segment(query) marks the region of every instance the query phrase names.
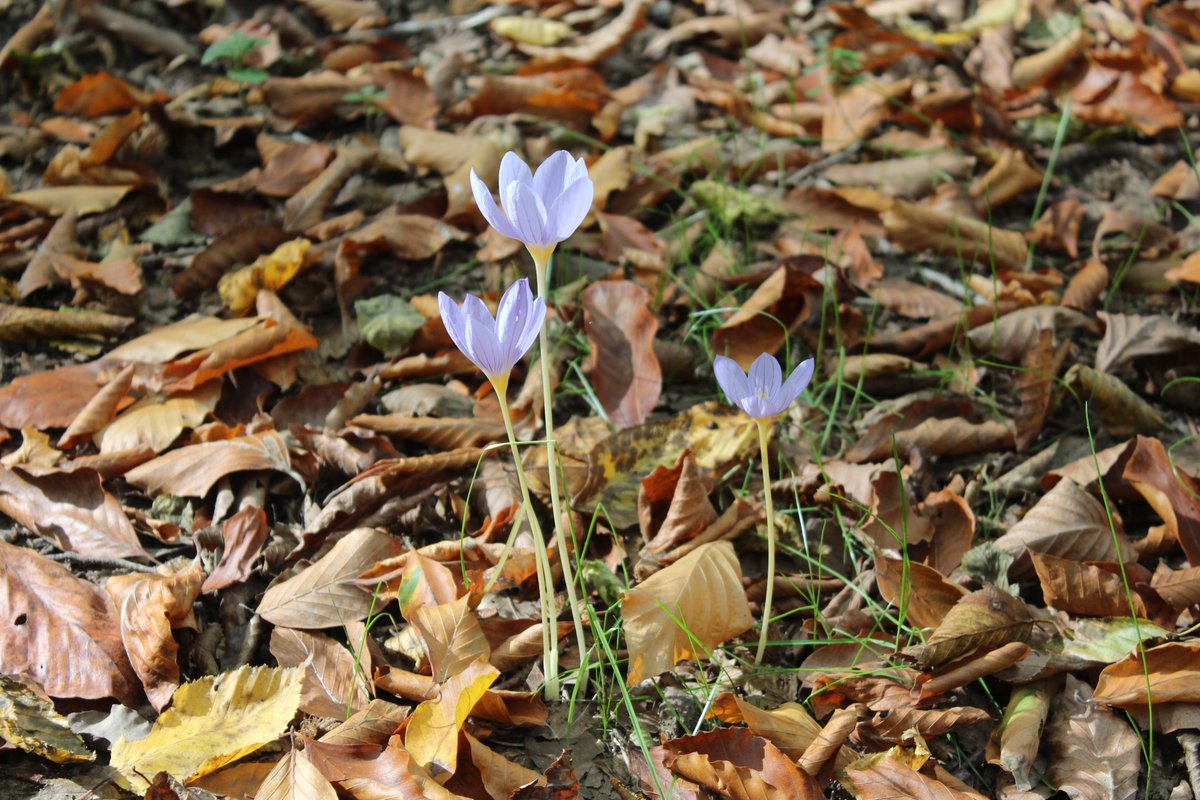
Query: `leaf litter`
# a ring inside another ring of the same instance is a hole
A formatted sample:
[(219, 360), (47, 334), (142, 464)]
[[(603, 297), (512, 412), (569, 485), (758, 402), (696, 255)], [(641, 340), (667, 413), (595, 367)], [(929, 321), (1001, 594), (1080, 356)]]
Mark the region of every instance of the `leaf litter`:
[[(1195, 108), (1200, 96), (1200, 22), (1189, 4), (648, 2), (515, 4), (313, 0), (294, 5), (89, 3), (66, 15), (58, 2), (0, 1), (0, 344), (0, 769), (31, 794), (70, 784), (100, 796), (271, 798), (870, 797), (1177, 797), (1197, 794), (1196, 610), (1200, 601), (1200, 361)], [(535, 166), (565, 147), (589, 174), (591, 200), (556, 251), (544, 299), (546, 348), (502, 376), (534, 503), (525, 507), (506, 448), (505, 404), (454, 345), (436, 298), (476, 293), (491, 315), (505, 288), (536, 271), (517, 243), (486, 226), (471, 183), (504, 184), (508, 150)], [(747, 367), (764, 352), (790, 370), (813, 356), (816, 376), (800, 401), (769, 421), (765, 466), (750, 422), (716, 390), (715, 355)], [(557, 456), (547, 459), (542, 390), (551, 391)], [(573, 633), (571, 597), (583, 598), (584, 650)], [(550, 469), (570, 501), (556, 520)], [(564, 681), (546, 681), (550, 648)]]

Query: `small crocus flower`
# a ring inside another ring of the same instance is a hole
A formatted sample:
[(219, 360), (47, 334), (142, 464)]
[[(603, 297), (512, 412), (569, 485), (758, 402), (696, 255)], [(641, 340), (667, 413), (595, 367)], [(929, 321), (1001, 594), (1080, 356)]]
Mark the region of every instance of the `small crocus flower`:
[(583, 159), (574, 160), (567, 151), (558, 151), (546, 159), (533, 174), (528, 165), (510, 150), (502, 159), (499, 172), (499, 193), (501, 205), (497, 205), (486, 185), (472, 170), (470, 174), (471, 185), (477, 205), (488, 222), (501, 233), (524, 243), (535, 256), (549, 253), (557, 244), (570, 236), (584, 220), (592, 204), (594, 188)]
[(506, 385), (511, 369), (529, 349), (541, 330), (546, 314), (546, 303), (539, 298), (533, 298), (528, 279), (522, 278), (508, 288), (501, 297), (495, 319), (478, 296), (468, 294), (461, 307), (442, 291), (438, 294), (439, 310), (446, 329), (455, 344), (492, 382)]
[(793, 402), (809, 383), (814, 373), (815, 362), (812, 358), (806, 359), (796, 367), (786, 381), (782, 381), (782, 371), (776, 359), (764, 352), (753, 363), (748, 372), (743, 372), (735, 360), (722, 355), (715, 356), (714, 371), (719, 384), (731, 402), (757, 421), (777, 417)]

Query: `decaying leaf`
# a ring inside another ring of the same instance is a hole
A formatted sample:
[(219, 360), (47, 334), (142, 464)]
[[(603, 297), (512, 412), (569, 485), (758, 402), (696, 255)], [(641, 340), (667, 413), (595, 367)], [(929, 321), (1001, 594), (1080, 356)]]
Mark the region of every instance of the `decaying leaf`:
[(1019, 791), (1028, 791), (1032, 785), (1031, 771), (1041, 743), (1042, 727), (1049, 713), (1051, 701), (1058, 687), (1058, 678), (1048, 678), (1018, 687), (1014, 690), (999, 726), (994, 732), (988, 746), (988, 761), (1002, 767), (1012, 775)]
[(905, 652), (925, 667), (942, 664), (982, 648), (994, 648), (1012, 641), (1025, 640), (1032, 631), (1034, 622), (1029, 610), (1021, 600), (992, 585), (966, 595), (950, 610), (925, 643), (908, 648)]
[(412, 713), (405, 735), (405, 746), (417, 763), (439, 774), (453, 774), (456, 770), (458, 747), (458, 735), (467, 718), (486, 691), (499, 675), (498, 671), (481, 658), (443, 683), (437, 697), (422, 702)]
[(703, 648), (714, 648), (753, 625), (748, 602), (741, 587), (741, 570), (731, 542), (721, 541), (702, 545), (678, 561), (650, 577), (630, 591), (622, 602), (624, 625), (630, 653), (630, 664), (627, 682), (631, 685), (670, 670), (679, 660), (702, 654), (696, 652), (693, 637)]
[(1053, 713), (1044, 736), (1051, 752), (1047, 774), (1051, 783), (1074, 800), (1088, 800), (1094, 797), (1109, 797), (1115, 800), (1129, 800), (1137, 795), (1140, 767), (1138, 734), (1120, 716), (1092, 701), (1092, 690), (1088, 684), (1072, 675), (1066, 675), (1063, 688), (1054, 704)]
[(46, 758), (56, 763), (84, 762), (95, 760), (95, 755), (86, 746), (81, 738), (72, 731), (67, 720), (55, 711), (53, 704), (48, 698), (19, 681), (0, 674), (0, 735), (8, 744)]

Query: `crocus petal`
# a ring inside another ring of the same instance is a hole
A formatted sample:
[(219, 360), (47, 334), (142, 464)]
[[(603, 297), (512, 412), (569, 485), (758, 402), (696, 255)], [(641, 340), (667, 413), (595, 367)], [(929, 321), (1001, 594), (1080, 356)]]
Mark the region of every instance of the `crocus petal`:
[(527, 245), (544, 246), (557, 243), (547, 232), (547, 211), (540, 197), (526, 184), (516, 183), (507, 187), (505, 199), (510, 218), (520, 233), (519, 239)]
[(782, 382), (782, 371), (776, 359), (767, 353), (762, 353), (752, 364), (747, 373), (747, 377), (750, 384), (751, 393), (764, 398), (771, 398), (778, 390)]
[(567, 179), (573, 167), (574, 162), (569, 153), (563, 149), (554, 153), (539, 166), (533, 178), (533, 188), (547, 206), (550, 206), (557, 197), (562, 194), (567, 185)]
[(486, 185), (476, 174), (472, 168), (470, 175), (470, 181), (473, 194), (477, 205), (487, 222), (500, 233), (511, 238), (520, 238), (515, 228), (497, 205)]
[(721, 355), (715, 357), (713, 367), (718, 383), (732, 404), (736, 405), (744, 409), (743, 402), (751, 393), (747, 377), (734, 359)]
[[(528, 165), (513, 151), (508, 151), (502, 159), (499, 172), (499, 185), (501, 197), (506, 198), (507, 187), (515, 183), (524, 183), (530, 186), (533, 182), (533, 176)], [(506, 204), (505, 211), (511, 213), (509, 208)]]
[(768, 419), (778, 415), (779, 411), (775, 410), (769, 399), (763, 398), (756, 395), (751, 395), (745, 399), (742, 405), (742, 409), (751, 417), (755, 419)]
[(504, 358), (510, 367), (523, 355), (524, 351), (518, 351), (517, 347), (528, 326), (529, 318), (533, 312), (533, 297), (527, 279), (522, 278), (507, 289), (501, 299), (499, 304), (496, 318), (498, 339), (504, 352)]
[(441, 317), (448, 334), (458, 349), (470, 358), (469, 340), (466, 334), (466, 323), (461, 307), (443, 292), (439, 292), (438, 299), (438, 304)]
[(509, 368), (504, 362), (501, 346), (495, 331), (495, 322), (488, 317), (484, 319), (477, 316), (467, 315), (466, 320), (466, 332), (471, 345), (470, 358), (490, 379), (507, 373)]
[(541, 331), (545, 321), (547, 310), (545, 302), (540, 298), (535, 298), (532, 303), (529, 316), (526, 322), (526, 327), (519, 337), (510, 347), (510, 352), (516, 353), (513, 359), (514, 364), (529, 350)]
[(814, 358), (809, 358), (799, 364), (783, 384), (777, 394), (784, 408), (792, 403), (807, 386), (813, 377), (815, 366)]
[(591, 207), (594, 194), (594, 185), (590, 178), (586, 176), (571, 183), (552, 205), (548, 215), (548, 228), (557, 241), (563, 241), (576, 231), (587, 215)]

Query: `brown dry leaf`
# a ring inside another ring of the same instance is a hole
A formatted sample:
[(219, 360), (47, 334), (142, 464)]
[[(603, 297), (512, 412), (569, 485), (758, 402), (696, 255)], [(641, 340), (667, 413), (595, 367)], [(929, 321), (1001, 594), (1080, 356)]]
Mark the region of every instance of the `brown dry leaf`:
[(501, 421), (467, 417), (416, 417), (404, 414), (377, 415), (363, 414), (349, 419), (348, 424), (369, 430), (396, 436), (440, 450), (480, 447), (499, 442), (507, 442), (507, 433)]
[(842, 748), (857, 726), (861, 708), (856, 706), (837, 710), (832, 714), (822, 731), (797, 762), (800, 769), (818, 780), (820, 785), (825, 783), (834, 770), (836, 759)]
[(715, 36), (727, 42), (742, 45), (753, 44), (769, 33), (784, 33), (780, 12), (746, 13), (740, 9), (738, 14), (704, 15), (696, 16), (655, 35), (646, 45), (643, 55), (654, 61), (661, 59), (672, 45), (701, 36)]
[(953, 789), (941, 782), (918, 772), (891, 755), (886, 755), (869, 763), (864, 768), (848, 769), (846, 775), (860, 800), (897, 800), (901, 798), (916, 800), (977, 800), (977, 796)]
[(1140, 769), (1140, 748), (1137, 734), (1125, 721), (1109, 710), (1092, 702), (1092, 690), (1088, 684), (1068, 674), (1063, 689), (1054, 705), (1053, 714), (1044, 735), (1049, 748), (1048, 780), (1073, 800), (1087, 800), (1104, 797), (1114, 800), (1131, 800), (1137, 795)]
[(659, 398), (662, 388), (662, 371), (653, 347), (658, 321), (648, 306), (650, 297), (646, 290), (631, 281), (602, 281), (589, 285), (582, 295), (585, 328), (591, 347), (590, 371), (592, 383), (600, 403), (616, 426), (622, 428), (640, 424), (650, 415)]
[(1125, 578), (1121, 573), (1090, 564), (1033, 552), (1031, 557), (1043, 591), (1044, 602), (1049, 607), (1075, 615), (1110, 617), (1129, 616), (1132, 607), (1138, 616), (1144, 618), (1148, 616), (1145, 602), (1136, 592), (1126, 593)]
[(956, 259), (987, 264), (994, 263), (998, 268), (1018, 270), (1023, 268), (1026, 258), (1027, 246), (1024, 236), (1017, 232), (991, 227), (982, 222), (899, 199), (881, 215), (889, 237), (896, 245), (917, 251), (933, 251)]
[[(671, 670), (679, 660), (700, 655), (692, 639), (705, 649), (713, 648), (752, 627), (753, 621), (741, 582), (740, 565), (731, 542), (721, 541), (702, 545), (676, 562), (656, 573), (630, 591), (621, 602), (630, 657), (627, 681), (629, 686)], [(680, 628), (675, 619), (687, 625), (687, 630)]]
[(85, 364), (71, 364), (52, 370), (17, 377), (0, 389), (0, 426), (11, 429), (38, 428), (66, 428), (88, 405), (108, 380), (107, 370), (113, 370), (113, 363), (106, 359)]
[(1149, 693), (1155, 705), (1175, 702), (1200, 703), (1200, 646), (1192, 642), (1167, 643), (1144, 651), (1145, 664), (1137, 651), (1101, 671), (1094, 695), (1095, 700), (1122, 708), (1147, 705)]
[[(479, 779), (487, 793), (493, 798), (514, 798), (522, 787), (532, 785), (546, 785), (547, 779), (537, 772), (511, 761), (485, 745), (469, 733), (464, 733), (470, 752), (470, 764), (479, 774)], [(460, 774), (464, 771), (461, 763), (459, 767)], [(564, 755), (569, 760), (569, 749)], [(578, 790), (578, 782), (574, 780), (574, 785)], [(553, 767), (547, 773), (552, 774)]]
[(1032, 787), (1031, 771), (1040, 746), (1043, 725), (1049, 712), (1051, 701), (1057, 690), (1059, 680), (1057, 676), (1016, 687), (1013, 692), (1000, 725), (994, 730), (987, 749), (988, 762), (1000, 766), (1011, 774), (1019, 791), (1027, 791)]
[(452, 774), (456, 771), (459, 734), (468, 716), (494, 681), (499, 677), (499, 671), (483, 659), (474, 662), (442, 683), (437, 697), (424, 701), (413, 710), (405, 733), (404, 746), (418, 764), (439, 774)]
[(1073, 259), (1078, 257), (1078, 236), (1084, 214), (1083, 205), (1077, 197), (1069, 196), (1064, 199), (1049, 206), (1030, 231), (1030, 240), (1040, 247), (1046, 247), (1067, 254)]
[(1034, 620), (1027, 606), (1018, 598), (994, 586), (988, 586), (963, 597), (949, 612), (923, 645), (915, 645), (903, 651), (923, 667), (938, 666), (982, 648), (992, 649), (1013, 641), (1025, 641), (1033, 630)]
[(974, 168), (975, 158), (958, 152), (941, 150), (909, 156), (890, 158), (872, 162), (835, 164), (822, 171), (822, 176), (836, 185), (873, 187), (891, 196), (909, 199), (918, 199), (930, 193), (940, 181), (938, 176), (946, 175), (956, 180), (966, 178)]
[[(822, 733), (822, 727), (800, 703), (787, 702), (771, 710), (761, 709), (730, 693), (722, 693), (715, 698), (708, 715), (727, 723), (745, 723), (749, 731), (768, 740), (790, 758), (798, 760)], [(844, 768), (857, 756), (849, 747), (843, 747), (837, 757), (838, 768)]]
[(992, 717), (982, 709), (970, 706), (939, 709), (902, 708), (876, 714), (872, 719), (859, 722), (854, 738), (881, 750), (893, 745), (912, 746), (915, 733), (922, 737), (938, 736), (989, 721)]
[(0, 458), (0, 464), (11, 467), (22, 467), (31, 474), (42, 475), (54, 472), (65, 456), (50, 443), (49, 436), (31, 428), (21, 430), (22, 443), (20, 447)]
[(863, 81), (832, 97), (825, 109), (821, 129), (821, 151), (827, 153), (838, 152), (864, 140), (893, 108), (891, 101), (908, 93), (913, 85), (908, 79), (886, 85), (873, 81)]
[(1014, 381), (1020, 404), (1019, 412), (1014, 416), (1015, 444), (1018, 452), (1026, 452), (1040, 436), (1051, 407), (1057, 374), (1066, 356), (1066, 345), (1056, 349), (1054, 331), (1044, 328), (1039, 333), (1036, 344), (1028, 350), (1022, 358), (1021, 369)]
[(116, 498), (103, 489), (100, 477), (95, 471), (85, 469), (36, 475), (19, 467), (0, 466), (0, 510), (19, 524), (54, 544), (60, 550), (94, 556), (118, 558), (147, 555), (138, 540), (137, 535)]
[(928, 415), (908, 427), (900, 428), (907, 419), (890, 417), (870, 431), (867, 436), (855, 443), (844, 457), (851, 462), (874, 462), (890, 457), (894, 447), (902, 454), (913, 448), (921, 448), (937, 456), (952, 456), (1008, 450), (1014, 448), (1014, 434), (1007, 424), (996, 420), (972, 421), (957, 416), (945, 418)]
[(1055, 41), (1046, 49), (1014, 60), (1012, 68), (1012, 83), (1018, 89), (1028, 89), (1036, 85), (1045, 83), (1058, 74), (1090, 46), (1091, 38), (1088, 29), (1081, 25)]
[(147, 697), (159, 712), (165, 707), (179, 685), (180, 672), (176, 657), (179, 648), (171, 629), (181, 626), (191, 614), (193, 604), (199, 594), (204, 573), (194, 565), (186, 570), (172, 575), (128, 576), (131, 580), (110, 579), (107, 589), (119, 608), (121, 637), (133, 668), (142, 681)]
[(10, 194), (7, 199), (34, 207), (52, 216), (61, 216), (71, 212), (83, 216), (109, 211), (119, 203), (134, 187), (130, 185), (106, 186), (72, 185), (44, 187)]
[(887, 602), (904, 609), (906, 618), (921, 627), (936, 627), (941, 624), (950, 610), (968, 593), (966, 589), (949, 581), (936, 570), (923, 564), (891, 558), (876, 549), (875, 554), (876, 577), (881, 595)]
[(109, 338), (119, 336), (134, 322), (133, 318), (84, 309), (72, 310), (51, 310), (0, 304), (0, 342), (26, 342), (36, 339), (67, 337), (89, 337), (98, 336)]
[(711, 482), (702, 477), (690, 450), (683, 453), (674, 467), (658, 467), (641, 482), (638, 499), (638, 516), (645, 542), (644, 553), (661, 554), (696, 537), (717, 519), (718, 515), (708, 498), (712, 488)]
[[(1024, 517), (993, 543), (998, 548), (1018, 557), (1026, 550), (1078, 561), (1136, 561), (1136, 550), (1114, 519), (1111, 523), (1103, 505), (1069, 478), (1063, 478), (1026, 513)], [(1020, 578), (1029, 575), (1027, 571), (1021, 572), (1018, 563), (1012, 577)], [(1115, 535), (1112, 525), (1117, 525)]]
[(175, 449), (126, 473), (126, 479), (151, 494), (166, 493), (182, 497), (203, 497), (222, 478), (235, 472), (255, 470), (274, 470), (290, 475), (303, 485), (303, 481), (293, 469), (285, 440), (275, 430), (221, 441), (209, 442)]
[(152, 101), (161, 101), (169, 98), (160, 95), (153, 97), (118, 77), (104, 71), (86, 75), (61, 90), (55, 100), (54, 111), (91, 118), (126, 112), (137, 107), (144, 107)]
[(322, 557), (299, 573), (268, 588), (256, 610), (263, 618), (275, 625), (304, 629), (328, 628), (363, 619), (372, 607), (373, 599), (371, 592), (358, 585), (357, 578), (367, 569), (379, 562), (402, 553), (404, 549), (400, 539), (370, 528), (359, 528), (345, 535)]
[(1160, 564), (1151, 579), (1150, 585), (1156, 594), (1172, 608), (1181, 611), (1200, 604), (1200, 568), (1192, 567), (1176, 570), (1171, 570)]
[(300, 0), (301, 4), (325, 21), (333, 31), (359, 30), (378, 27), (387, 23), (388, 17), (373, 0)]
[(687, 736), (666, 742), (663, 746), (666, 752), (664, 762), (674, 772), (731, 800), (818, 800), (824, 796), (811, 776), (801, 770), (768, 740), (738, 728), (722, 728), (691, 736)]
[(415, 618), (416, 611), (425, 606), (452, 603), (459, 595), (459, 580), (450, 568), (416, 550), (411, 550), (398, 557), (382, 560), (361, 574), (359, 583), (386, 597), (396, 597), (402, 616), (410, 622)]
[(651, 5), (650, 0), (631, 0), (624, 3), (621, 12), (605, 25), (578, 39), (571, 44), (563, 47), (548, 47), (535, 44), (518, 44), (518, 49), (534, 58), (540, 66), (575, 64), (593, 65), (616, 51), (637, 31), (643, 27), (647, 9)]
[(1041, 330), (1063, 332), (1072, 330), (1097, 331), (1096, 323), (1088, 316), (1076, 310), (1052, 305), (1038, 305), (1015, 310), (994, 320), (990, 320), (971, 329), (969, 336), (972, 347), (977, 351), (989, 353), (1008, 363), (1021, 363), (1028, 351), (1036, 346)]
[(1200, 499), (1200, 485), (1195, 478), (1175, 467), (1168, 452), (1159, 440), (1138, 436), (1132, 453), (1122, 475), (1145, 499), (1166, 524), (1167, 529), (1179, 543), (1192, 566), (1200, 566)]
[(786, 262), (774, 271), (734, 313), (712, 334), (711, 345), (714, 353), (727, 355), (737, 361), (744, 370), (763, 352), (774, 354), (782, 347), (790, 333), (807, 320), (819, 303), (823, 288), (810, 274), (799, 266)]
[[(283, 226), (287, 231), (302, 231), (321, 222), (324, 218), (326, 211), (347, 181), (356, 174), (376, 156), (378, 150), (373, 146), (356, 143), (338, 145), (334, 160), (316, 177), (303, 188), (286, 201), (284, 209)], [(264, 96), (268, 91), (268, 87), (275, 81), (293, 80), (280, 78), (268, 81), (264, 86)], [(305, 104), (303, 113), (309, 113), (309, 107)], [(347, 93), (356, 91), (348, 88)]]
[(888, 309), (908, 318), (917, 319), (925, 319), (956, 314), (962, 309), (963, 301), (931, 288), (900, 278), (883, 278), (870, 291), (871, 298)]
[(333, 786), (321, 773), (313, 763), (296, 748), (291, 748), (263, 779), (254, 796), (254, 800), (337, 800), (337, 793)]
[(1071, 279), (1063, 293), (1062, 306), (1078, 309), (1082, 311), (1090, 311), (1101, 295), (1110, 283), (1109, 269), (1101, 260), (1089, 259)]
[(149, 396), (137, 401), (95, 434), (93, 438), (102, 454), (145, 447), (157, 454), (165, 450), (186, 430), (198, 427), (215, 408), (222, 392), (222, 382), (214, 379), (192, 391), (180, 393), (171, 397)]
[(414, 613), (413, 624), (420, 632), (432, 667), (434, 680), (440, 684), (461, 672), (470, 664), (480, 659), (487, 661), (492, 650), (475, 613), (469, 606), (470, 596), (465, 595), (451, 602), (417, 608)]
[(72, 575), (66, 568), (29, 550), (0, 542), (0, 584), (6, 588), (0, 595), (0, 674), (30, 676), (50, 697), (98, 699), (113, 698), (126, 705), (135, 706), (141, 693), (140, 683), (129, 662), (121, 640), (118, 612), (108, 594), (93, 584)]
[(1063, 380), (1064, 385), (1079, 398), (1087, 402), (1110, 435), (1118, 439), (1140, 433), (1153, 433), (1166, 427), (1166, 421), (1157, 409), (1135, 393), (1128, 385), (1115, 375), (1095, 370), (1083, 364), (1075, 364), (1067, 372)]
[(220, 560), (215, 568), (205, 579), (200, 590), (204, 593), (213, 592), (244, 580), (250, 575), (254, 563), (267, 541), (270, 531), (265, 510), (249, 504), (224, 522), (222, 527), (223, 549)]
[(1200, 331), (1164, 316), (1146, 316), (1100, 313), (1099, 317), (1105, 324), (1104, 335), (1097, 349), (1095, 367), (1097, 371), (1127, 379), (1132, 379), (1140, 362), (1153, 357), (1169, 355), (1195, 357), (1200, 351)]
[(301, 711), (320, 717), (343, 718), (350, 712), (362, 711), (370, 700), (362, 687), (370, 685), (368, 677), (360, 674), (361, 670), (354, 655), (343, 645), (323, 634), (279, 627), (272, 631), (269, 650), (280, 666), (301, 668), (304, 672), (303, 687), (299, 707)]
[(1006, 147), (989, 171), (974, 182), (970, 189), (970, 195), (974, 198), (976, 207), (983, 211), (999, 207), (1023, 193), (1040, 187), (1043, 181), (1042, 173), (1030, 162), (1030, 158), (1021, 151)]

